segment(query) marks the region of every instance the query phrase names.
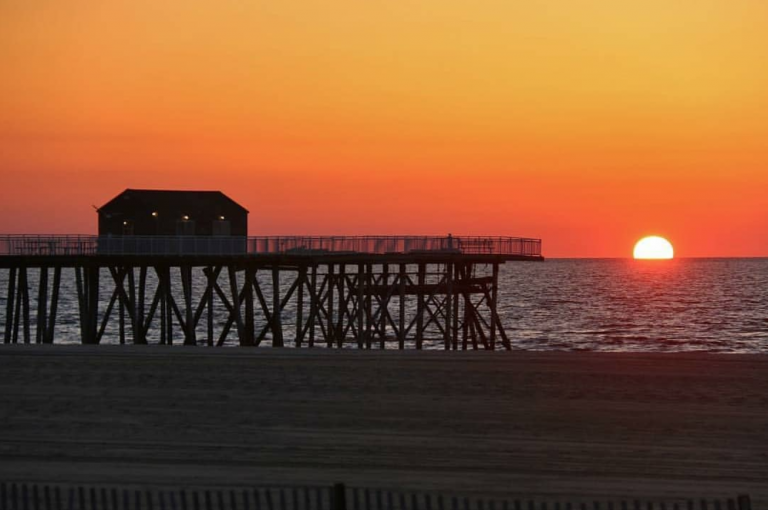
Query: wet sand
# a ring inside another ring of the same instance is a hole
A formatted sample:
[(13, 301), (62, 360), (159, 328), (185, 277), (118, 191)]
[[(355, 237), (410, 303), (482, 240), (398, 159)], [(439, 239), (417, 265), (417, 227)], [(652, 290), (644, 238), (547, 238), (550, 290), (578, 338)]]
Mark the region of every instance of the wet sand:
[(756, 507), (768, 505), (768, 356), (675, 354), (364, 352), (353, 351), (126, 347), (0, 346), (0, 478), (6, 481), (154, 485), (221, 485), (329, 483), (336, 481), (376, 487), (436, 489), (493, 495), (596, 497), (714, 497), (750, 493)]

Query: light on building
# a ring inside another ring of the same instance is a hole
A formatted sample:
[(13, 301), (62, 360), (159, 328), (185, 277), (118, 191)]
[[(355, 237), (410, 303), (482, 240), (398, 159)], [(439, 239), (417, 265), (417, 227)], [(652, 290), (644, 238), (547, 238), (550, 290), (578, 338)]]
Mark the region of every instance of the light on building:
[(188, 215), (184, 215), (182, 218), (184, 221), (188, 221), (190, 219)]
[(158, 213), (157, 211), (153, 211), (151, 214), (152, 216), (156, 218), (157, 216), (158, 218)]
[(219, 215), (219, 220), (222, 221), (226, 220), (225, 219), (225, 216), (221, 215), (220, 217)]

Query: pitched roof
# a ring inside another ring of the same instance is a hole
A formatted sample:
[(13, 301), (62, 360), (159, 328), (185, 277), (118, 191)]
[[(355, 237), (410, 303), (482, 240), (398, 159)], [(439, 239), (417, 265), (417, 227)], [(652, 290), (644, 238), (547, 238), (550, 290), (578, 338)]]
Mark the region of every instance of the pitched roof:
[(99, 212), (103, 209), (107, 209), (114, 205), (120, 200), (135, 200), (147, 203), (161, 203), (167, 206), (183, 209), (192, 206), (196, 208), (220, 204), (222, 200), (230, 202), (245, 212), (249, 212), (248, 210), (220, 191), (203, 191), (167, 190), (126, 189), (115, 197), (99, 208)]

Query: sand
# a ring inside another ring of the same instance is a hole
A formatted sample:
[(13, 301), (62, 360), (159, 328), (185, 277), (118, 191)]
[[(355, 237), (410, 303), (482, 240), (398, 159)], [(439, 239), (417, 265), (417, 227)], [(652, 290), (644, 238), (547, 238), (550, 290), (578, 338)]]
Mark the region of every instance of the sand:
[(324, 484), (340, 481), (363, 486), (441, 490), (492, 495), (595, 497), (718, 497), (750, 493), (757, 508), (768, 505), (768, 356), (674, 354), (370, 352), (355, 351), (134, 347), (0, 346), (0, 478), (6, 481), (156, 485)]

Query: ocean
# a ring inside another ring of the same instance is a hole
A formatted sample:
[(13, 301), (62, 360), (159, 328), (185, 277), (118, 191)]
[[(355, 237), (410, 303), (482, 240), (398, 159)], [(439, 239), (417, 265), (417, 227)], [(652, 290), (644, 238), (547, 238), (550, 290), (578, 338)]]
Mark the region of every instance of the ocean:
[(516, 348), (531, 350), (649, 351), (657, 352), (698, 351), (740, 353), (768, 353), (768, 259), (717, 258), (713, 259), (677, 259), (665, 261), (641, 261), (629, 259), (552, 259), (542, 263), (508, 263), (504, 269), (499, 311)]
[[(509, 262), (501, 267), (498, 311), (514, 349), (534, 350), (666, 352), (697, 351), (736, 353), (768, 353), (768, 259), (723, 259), (676, 259), (669, 261), (637, 261), (629, 259), (550, 259), (544, 262)], [(56, 324), (55, 344), (80, 343), (79, 315), (72, 271), (65, 269)], [(0, 270), (0, 328), (5, 325), (8, 270)], [(289, 304), (282, 315), (286, 341), (295, 336), (295, 312)], [(118, 322), (114, 311), (101, 343), (110, 344), (118, 343)], [(36, 310), (37, 276), (33, 271), (29, 279), (31, 303), (30, 312), (33, 323)], [(106, 309), (110, 297), (106, 271), (102, 278), (100, 311)], [(217, 331), (226, 319), (226, 310), (216, 301)], [(200, 275), (194, 282), (194, 294), (198, 300), (205, 283)], [(427, 341), (424, 348), (443, 349), (442, 341)], [(205, 318), (198, 328), (199, 341), (205, 338)], [(155, 326), (149, 337), (150, 343), (156, 342), (159, 326)], [(233, 331), (225, 345), (232, 346), (238, 344)], [(182, 343), (181, 333), (176, 325), (175, 342)], [(149, 278), (148, 292), (154, 288), (154, 280)], [(270, 302), (268, 288), (265, 297)], [(32, 342), (35, 337), (33, 324)]]

